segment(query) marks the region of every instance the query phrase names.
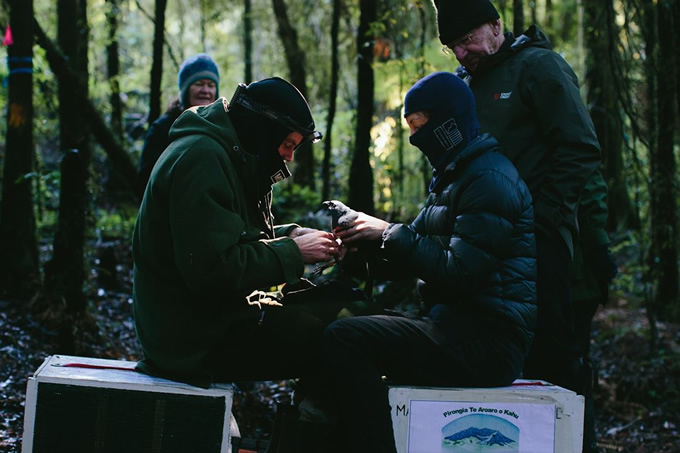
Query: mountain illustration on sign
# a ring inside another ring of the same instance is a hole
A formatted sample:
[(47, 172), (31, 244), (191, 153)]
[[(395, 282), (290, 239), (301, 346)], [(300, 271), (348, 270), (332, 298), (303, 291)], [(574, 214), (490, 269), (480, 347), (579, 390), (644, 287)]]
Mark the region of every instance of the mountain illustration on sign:
[(498, 445), (503, 446), (510, 445), (515, 442), (514, 440), (509, 438), (497, 431), (487, 428), (479, 428), (471, 427), (450, 436), (445, 437), (445, 440), (451, 441), (453, 444), (460, 442), (468, 443), (475, 438), (479, 444), (492, 446), (493, 445)]
[(518, 427), (506, 420), (499, 417), (487, 414), (472, 414), (453, 421), (442, 428), (442, 446), (448, 450), (481, 452), (485, 451), (510, 453), (519, 451), (519, 431)]

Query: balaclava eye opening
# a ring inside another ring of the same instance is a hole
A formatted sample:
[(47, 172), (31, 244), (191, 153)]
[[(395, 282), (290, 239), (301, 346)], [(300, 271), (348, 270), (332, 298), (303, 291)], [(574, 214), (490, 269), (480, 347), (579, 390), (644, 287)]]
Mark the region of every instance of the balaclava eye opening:
[(404, 104), (405, 110), (404, 116), (420, 111), (430, 116), (428, 122), (412, 135), (409, 140), (412, 145), (418, 147), (426, 156), (434, 168), (436, 172), (441, 172), (468, 143), (479, 135), (480, 128), (475, 109), (474, 97), (468, 86), (459, 78), (452, 73), (444, 72), (437, 72), (427, 76), (416, 82), (406, 95)]

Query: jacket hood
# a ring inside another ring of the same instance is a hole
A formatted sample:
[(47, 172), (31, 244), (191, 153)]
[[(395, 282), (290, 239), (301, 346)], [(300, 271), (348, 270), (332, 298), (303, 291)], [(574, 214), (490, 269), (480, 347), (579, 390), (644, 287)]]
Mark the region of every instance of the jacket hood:
[(225, 149), (229, 149), (229, 142), (239, 142), (233, 128), (227, 111), (228, 103), (226, 99), (222, 97), (216, 101), (209, 105), (192, 107), (184, 111), (172, 125), (169, 135), (171, 142), (188, 135), (201, 134), (208, 136), (217, 142)]
[(552, 50), (552, 46), (549, 39), (537, 25), (531, 25), (523, 34), (516, 38), (512, 33), (506, 33), (506, 40), (509, 44), (509, 48), (515, 52), (527, 47), (537, 47)]

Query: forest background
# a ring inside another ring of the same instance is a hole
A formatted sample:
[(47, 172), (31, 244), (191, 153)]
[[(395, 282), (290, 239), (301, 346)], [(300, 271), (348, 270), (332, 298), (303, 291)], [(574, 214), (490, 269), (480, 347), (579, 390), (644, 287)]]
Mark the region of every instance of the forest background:
[[(129, 318), (130, 286), (130, 239), (139, 201), (135, 191), (136, 168), (146, 128), (177, 95), (177, 70), (185, 57), (205, 51), (217, 61), (221, 72), (220, 95), (229, 99), (237, 84), (277, 75), (292, 81), (309, 99), (323, 142), (297, 151), (291, 179), (275, 186), (274, 212), (278, 220), (325, 226), (319, 202), (334, 198), (390, 221), (410, 221), (422, 206), (432, 170), (419, 151), (408, 144), (408, 130), (402, 118), (404, 94), (415, 81), (434, 70), (455, 70), (457, 61), (440, 50), (433, 7), (429, 1), (399, 0), (0, 0), (0, 27), (4, 38), (0, 53), (8, 62), (0, 68), (0, 98), (5, 120), (0, 122), (0, 197), (0, 309), (5, 323), (9, 315), (26, 320), (53, 344), (52, 353), (84, 355), (103, 351), (92, 344), (106, 342), (105, 356), (137, 359), (134, 345), (124, 351), (112, 349), (101, 324), (102, 301), (122, 306), (128, 318), (116, 332), (135, 342)], [(609, 231), (619, 272), (611, 287), (610, 306), (632, 309), (645, 345), (642, 360), (666, 365), (666, 377), (678, 373), (676, 349), (677, 335), (667, 333), (679, 321), (677, 192), (678, 114), (680, 103), (680, 1), (663, 0), (495, 0), (505, 28), (517, 35), (537, 22), (579, 76), (582, 95), (594, 121), (603, 152), (602, 170), (609, 187)], [(413, 289), (377, 285), (378, 296), (409, 300)], [(9, 330), (0, 336), (2, 352), (9, 358), (19, 345)], [(24, 376), (3, 375), (2, 389), (23, 385)], [(677, 407), (668, 428), (677, 435)], [(657, 403), (669, 395), (653, 390)]]

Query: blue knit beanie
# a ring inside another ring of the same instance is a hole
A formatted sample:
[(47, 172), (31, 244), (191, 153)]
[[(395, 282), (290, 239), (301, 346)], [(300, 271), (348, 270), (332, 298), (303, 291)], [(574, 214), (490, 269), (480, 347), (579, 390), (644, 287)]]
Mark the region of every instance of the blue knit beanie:
[(212, 80), (216, 86), (216, 92), (215, 99), (219, 98), (219, 72), (216, 64), (210, 56), (204, 53), (200, 53), (189, 58), (184, 61), (181, 66), (178, 75), (178, 85), (180, 102), (183, 108), (190, 107), (186, 105), (186, 98), (188, 93), (188, 89), (196, 80), (207, 79)]
[(455, 75), (448, 72), (435, 72), (417, 81), (406, 94), (404, 103), (405, 117), (413, 113), (420, 111), (426, 112), (429, 116), (428, 122), (410, 137), (411, 144), (419, 148), (428, 158), (435, 169), (442, 170), (454, 156), (470, 142), (479, 135), (480, 126), (476, 114), (476, 107), (473, 94), (465, 82)]

